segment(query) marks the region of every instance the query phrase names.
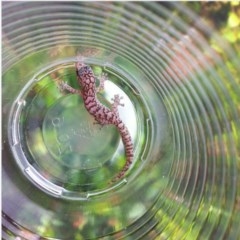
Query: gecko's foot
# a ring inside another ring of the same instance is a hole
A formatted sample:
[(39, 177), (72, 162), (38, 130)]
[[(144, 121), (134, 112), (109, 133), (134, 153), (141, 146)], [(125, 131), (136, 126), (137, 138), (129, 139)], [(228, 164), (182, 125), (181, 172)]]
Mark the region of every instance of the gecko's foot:
[(64, 87), (65, 82), (63, 81), (58, 77), (57, 77), (56, 73), (51, 73), (51, 76), (55, 83), (56, 83), (57, 87), (61, 93), (62, 92), (63, 92), (65, 88)]
[(108, 75), (107, 73), (101, 73), (100, 80), (100, 81), (105, 82), (108, 78), (107, 79)]
[(67, 83), (66, 83), (63, 81), (59, 81), (58, 83), (58, 87), (60, 91), (60, 92), (64, 92), (64, 91), (66, 88)]
[(113, 109), (115, 109), (119, 106), (124, 106), (124, 104), (120, 103), (121, 99), (123, 99), (122, 95), (121, 97), (117, 94), (113, 96), (115, 97), (111, 99), (113, 101), (112, 105)]

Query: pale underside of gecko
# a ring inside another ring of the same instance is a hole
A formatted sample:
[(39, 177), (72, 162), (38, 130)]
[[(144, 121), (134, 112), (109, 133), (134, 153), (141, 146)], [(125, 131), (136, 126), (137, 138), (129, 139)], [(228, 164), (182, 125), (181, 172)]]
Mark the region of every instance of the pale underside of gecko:
[(75, 89), (63, 82), (61, 82), (61, 88), (66, 90), (73, 94), (77, 94), (81, 95), (86, 109), (95, 119), (98, 123), (102, 125), (111, 124), (116, 126), (121, 136), (124, 147), (125, 148), (126, 160), (125, 164), (122, 169), (112, 181), (113, 182), (123, 177), (129, 168), (132, 163), (134, 154), (133, 151), (133, 144), (131, 136), (126, 126), (121, 119), (119, 115), (118, 109), (118, 105), (125, 106), (119, 102), (122, 98), (118, 95), (114, 95), (113, 103), (111, 104), (111, 108), (109, 108), (100, 103), (96, 96), (98, 92), (104, 89), (104, 82), (106, 79), (106, 74), (102, 74), (100, 78), (100, 84), (98, 88), (96, 85), (96, 78), (90, 66), (86, 65), (79, 59), (76, 64), (76, 71), (78, 82), (81, 88), (82, 89)]

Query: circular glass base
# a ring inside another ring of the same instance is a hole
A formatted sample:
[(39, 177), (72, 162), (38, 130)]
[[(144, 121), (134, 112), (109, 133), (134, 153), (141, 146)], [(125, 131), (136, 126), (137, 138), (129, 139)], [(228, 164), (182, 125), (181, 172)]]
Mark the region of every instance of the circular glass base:
[[(134, 177), (139, 167), (143, 162), (136, 159), (142, 160), (147, 147), (151, 129), (151, 123), (148, 112), (143, 100), (133, 86), (126, 84), (125, 77), (105, 67), (104, 71), (108, 73), (108, 80), (105, 84), (105, 90), (97, 95), (98, 100), (104, 105), (111, 108), (111, 100), (116, 93), (123, 97), (124, 107), (119, 107), (119, 114), (129, 130), (134, 143), (134, 162), (124, 177), (114, 184), (110, 182), (124, 166), (126, 159), (124, 146), (117, 128), (113, 125), (100, 126), (87, 111), (80, 95), (59, 91), (57, 80), (61, 79), (73, 87), (78, 89), (73, 62), (66, 62), (63, 69), (70, 74), (62, 74), (58, 66), (54, 66), (39, 73), (30, 81), (20, 93), (12, 109), (10, 121), (9, 135), (12, 140), (12, 149), (18, 164), (27, 178), (42, 190), (49, 194), (62, 198), (79, 199), (86, 199), (112, 190), (116, 187), (129, 181), (130, 176)], [(91, 65), (97, 77), (103, 72), (103, 67), (96, 65)]]

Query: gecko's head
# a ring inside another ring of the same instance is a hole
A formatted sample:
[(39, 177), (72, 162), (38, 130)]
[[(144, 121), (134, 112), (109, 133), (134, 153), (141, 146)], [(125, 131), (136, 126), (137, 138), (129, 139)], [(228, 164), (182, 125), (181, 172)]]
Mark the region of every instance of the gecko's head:
[(80, 78), (85, 77), (91, 73), (92, 73), (92, 69), (88, 66), (87, 65), (83, 65), (81, 68), (77, 69), (77, 74)]
[(90, 66), (85, 65), (84, 66), (77, 70), (77, 74), (79, 83), (83, 88), (85, 85), (89, 85), (90, 82), (94, 83), (94, 75), (92, 70)]
[(86, 66), (83, 61), (77, 61), (75, 64), (76, 70), (78, 70), (84, 66)]

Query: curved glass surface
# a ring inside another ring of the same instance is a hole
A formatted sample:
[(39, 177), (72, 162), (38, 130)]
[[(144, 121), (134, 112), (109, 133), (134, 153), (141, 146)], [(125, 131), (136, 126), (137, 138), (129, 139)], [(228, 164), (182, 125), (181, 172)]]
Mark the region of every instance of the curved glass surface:
[[(239, 47), (237, 40), (231, 45), (183, 3), (124, 2), (3, 2), (2, 18), (2, 88), (3, 136), (2, 173), (3, 179), (2, 204), (3, 239), (132, 239), (238, 239), (240, 218), (239, 209), (240, 192), (239, 187), (240, 126)], [(121, 118), (128, 128), (134, 144), (134, 162), (121, 180), (112, 183), (111, 179), (120, 172), (126, 161), (124, 147), (119, 133), (114, 126), (99, 127), (86, 110), (81, 97), (61, 91), (56, 81), (60, 79), (78, 89), (74, 65), (77, 53), (82, 56), (86, 64), (91, 66), (98, 79), (103, 72), (108, 74), (105, 90), (98, 95), (99, 101), (109, 107), (115, 93), (123, 97), (119, 112)]]

